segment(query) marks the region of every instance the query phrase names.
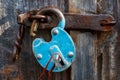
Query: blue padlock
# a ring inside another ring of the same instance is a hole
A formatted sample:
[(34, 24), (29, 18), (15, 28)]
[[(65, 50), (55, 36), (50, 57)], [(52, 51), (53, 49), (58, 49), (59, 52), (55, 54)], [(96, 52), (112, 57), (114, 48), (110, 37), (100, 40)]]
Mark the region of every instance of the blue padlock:
[(76, 54), (75, 46), (73, 41), (69, 34), (64, 30), (65, 24), (65, 19), (62, 13), (59, 9), (55, 8), (48, 8), (41, 10), (41, 14), (45, 14), (47, 13), (51, 14), (52, 12), (52, 15), (56, 15), (56, 16), (59, 21), (58, 25), (54, 28), (53, 28), (51, 32), (52, 38), (50, 42), (46, 42), (44, 39), (40, 38), (36, 38), (33, 42), (32, 46), (33, 52), (39, 64), (44, 68), (46, 68), (46, 70), (51, 71), (49, 70), (53, 69), (52, 72), (60, 72), (65, 70), (70, 67), (75, 58)]

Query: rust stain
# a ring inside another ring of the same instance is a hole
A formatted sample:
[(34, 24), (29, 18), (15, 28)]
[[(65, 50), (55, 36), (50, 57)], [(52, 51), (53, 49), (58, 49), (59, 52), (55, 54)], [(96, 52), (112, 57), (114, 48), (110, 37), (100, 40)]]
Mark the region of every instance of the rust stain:
[[(112, 16), (108, 15), (80, 15), (80, 12), (79, 14), (73, 13), (69, 14), (71, 13), (67, 14), (69, 13), (65, 14), (66, 22), (68, 22), (66, 26), (66, 29), (86, 29), (95, 30), (104, 31), (108, 31), (112, 30), (111, 26), (112, 27), (114, 26), (116, 22)], [(22, 19), (24, 23), (23, 23), (21, 22), (23, 24), (26, 26), (30, 26), (29, 27), (31, 26), (31, 21), (30, 23), (29, 17), (23, 18), (25, 17), (23, 16), (27, 16), (28, 12), (25, 14), (24, 12), (24, 15), (20, 16), (21, 18), (20, 17), (18, 23), (20, 21), (21, 21), (20, 19)], [(50, 24), (52, 23), (48, 24), (48, 25), (52, 27), (46, 27), (48, 26), (46, 25), (43, 26), (47, 29), (48, 28), (52, 28), (53, 25), (54, 27), (54, 24)], [(76, 7), (71, 7), (70, 10), (72, 12), (76, 12), (76, 9), (73, 9)], [(38, 16), (38, 15), (37, 14), (36, 18), (41, 18), (39, 17)], [(32, 29), (31, 27), (32, 30), (31, 31), (35, 29), (36, 32), (36, 28)], [(56, 22), (53, 23), (55, 23), (58, 21), (55, 19)], [(33, 12), (34, 11), (29, 11), (29, 12)], [(28, 21), (26, 21), (26, 18), (27, 18)], [(30, 15), (31, 15), (30, 13), (28, 14)], [(24, 22), (29, 22), (27, 23)], [(35, 24), (34, 26), (36, 26)]]
[(90, 17), (89, 16), (85, 16), (84, 15), (83, 20), (86, 24), (86, 26), (90, 26), (90, 22), (89, 24), (90, 20)]
[(110, 31), (114, 29), (113, 28), (111, 25), (111, 27), (109, 26), (106, 26), (102, 27), (102, 30), (106, 31)]
[(17, 68), (16, 65), (8, 65), (3, 68), (5, 69), (0, 70), (0, 74), (9, 74), (14, 71), (18, 69)]
[(11, 75), (15, 72), (19, 73), (18, 72), (18, 69), (16, 65), (7, 65), (2, 69), (0, 69), (0, 75), (3, 75), (4, 76), (4, 80), (23, 80), (20, 78), (23, 78), (18, 75), (19, 74), (15, 75)]

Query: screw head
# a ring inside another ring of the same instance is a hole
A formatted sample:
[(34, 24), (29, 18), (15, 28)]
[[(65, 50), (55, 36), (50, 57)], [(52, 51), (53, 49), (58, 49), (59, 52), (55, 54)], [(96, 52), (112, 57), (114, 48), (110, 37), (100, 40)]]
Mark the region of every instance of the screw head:
[(69, 52), (68, 55), (70, 58), (73, 57), (74, 53), (73, 55), (73, 52)]
[(42, 55), (40, 54), (39, 53), (36, 57), (38, 58), (36, 59), (42, 59)]
[(59, 32), (58, 30), (54, 30), (53, 32), (56, 36)]

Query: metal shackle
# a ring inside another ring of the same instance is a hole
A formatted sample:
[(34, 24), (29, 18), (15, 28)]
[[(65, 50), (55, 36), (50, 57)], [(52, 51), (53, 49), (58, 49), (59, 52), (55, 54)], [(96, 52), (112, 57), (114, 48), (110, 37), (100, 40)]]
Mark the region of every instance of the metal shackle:
[[(52, 7), (46, 7), (41, 9), (40, 10), (38, 13), (39, 14), (47, 16), (50, 16), (52, 19), (53, 20), (53, 18), (59, 21), (56, 22), (59, 22), (55, 24), (58, 24), (54, 26), (56, 26), (64, 29), (65, 25), (65, 19), (63, 14), (58, 8)], [(54, 22), (55, 21), (53, 21), (53, 22)]]
[[(40, 9), (38, 13), (35, 15), (44, 15), (47, 19), (48, 22), (47, 22), (49, 25), (54, 24), (54, 26), (52, 25), (54, 28), (56, 26), (62, 29), (64, 29), (65, 25), (65, 19), (61, 11), (58, 9), (54, 7), (45, 7), (41, 9)], [(31, 27), (30, 35), (33, 37), (37, 34), (33, 33), (37, 31), (38, 24), (39, 25), (39, 21), (35, 20), (34, 20)], [(40, 24), (44, 24), (45, 23), (40, 23)]]

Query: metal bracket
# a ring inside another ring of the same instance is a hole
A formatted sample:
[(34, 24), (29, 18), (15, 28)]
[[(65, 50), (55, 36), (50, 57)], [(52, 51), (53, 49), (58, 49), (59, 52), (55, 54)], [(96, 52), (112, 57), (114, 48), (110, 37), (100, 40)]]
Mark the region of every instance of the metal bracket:
[[(106, 14), (94, 15), (82, 15), (75, 13), (73, 14), (69, 13), (65, 13), (64, 15), (66, 20), (66, 29), (68, 29), (73, 30), (73, 29), (77, 30), (84, 29), (90, 30), (105, 31), (111, 31), (116, 23), (115, 19), (110, 15)], [(31, 22), (36, 19), (37, 20), (41, 23), (48, 23), (50, 21), (51, 23), (51, 19), (49, 17), (42, 15), (37, 15), (35, 14), (39, 11), (37, 10), (33, 10), (28, 12), (27, 12), (23, 14), (19, 14), (18, 17), (18, 23), (23, 24), (26, 26), (31, 27), (32, 23), (31, 25)], [(55, 24), (45, 24), (44, 27), (44, 29), (50, 29), (56, 26)], [(42, 27), (39, 28), (43, 29)], [(53, 22), (55, 22), (54, 20)]]

